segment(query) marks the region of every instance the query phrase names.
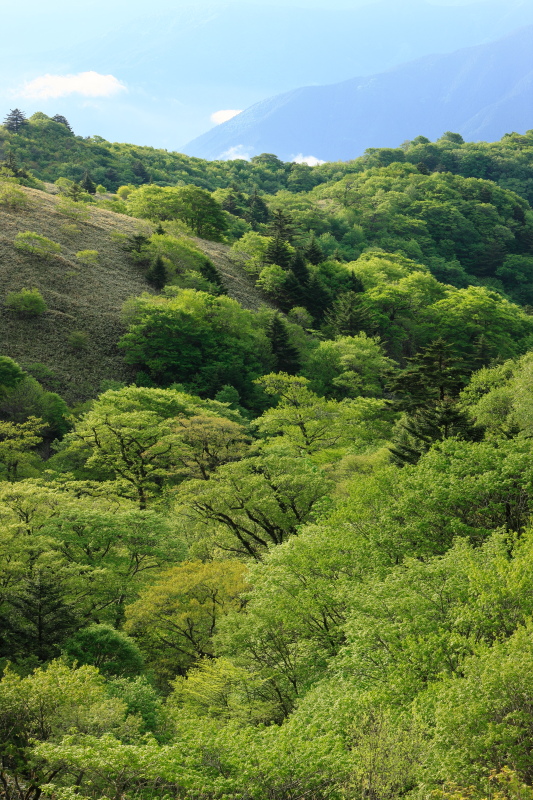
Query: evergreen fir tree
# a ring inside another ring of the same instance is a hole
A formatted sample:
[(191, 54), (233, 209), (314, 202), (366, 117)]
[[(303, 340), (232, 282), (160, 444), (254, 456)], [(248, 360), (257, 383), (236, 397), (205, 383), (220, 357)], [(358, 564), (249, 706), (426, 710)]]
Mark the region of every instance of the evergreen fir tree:
[(297, 250), (290, 263), (290, 268), (301, 286), (305, 286), (309, 280), (309, 272), (304, 255), (301, 250)]
[(272, 238), (267, 247), (264, 258), (265, 264), (276, 264), (284, 269), (288, 269), (291, 263), (292, 257), (288, 246), (285, 240), (280, 236), (278, 235)]
[(472, 424), (467, 415), (459, 409), (455, 401), (448, 399), (436, 403), (433, 407), (420, 408), (406, 418), (393, 440), (393, 444), (389, 449), (391, 453), (393, 462), (400, 466), (407, 464), (416, 464), (422, 455), (436, 442), (445, 440), (451, 437), (455, 437), (470, 441), (480, 441), (483, 437), (483, 429)]
[(268, 207), (257, 191), (257, 188), (254, 188), (254, 192), (247, 201), (247, 206), (248, 208), (244, 218), (251, 224), (253, 229), (256, 230), (259, 224), (267, 224), (269, 217), (269, 212)]
[(324, 316), (323, 330), (333, 338), (339, 336), (353, 336), (364, 330), (368, 332), (372, 327), (370, 313), (363, 303), (359, 294), (353, 291), (349, 291), (342, 293), (326, 312)]
[(388, 388), (397, 395), (396, 404), (397, 408), (410, 412), (423, 408), (427, 408), (451, 398), (455, 398), (466, 383), (467, 375), (469, 371), (463, 359), (456, 355), (452, 346), (443, 339), (439, 338), (423, 349), (413, 358), (408, 359), (409, 366), (398, 373), (389, 381)]
[(218, 272), (210, 259), (206, 258), (199, 266), (199, 273), (216, 288), (220, 294), (224, 293), (224, 287)]
[(311, 273), (307, 284), (303, 289), (303, 304), (312, 315), (316, 323), (321, 324), (325, 313), (332, 300), (331, 294), (325, 288), (316, 274)]
[(69, 132), (73, 133), (72, 127), (70, 125), (68, 121), (64, 116), (60, 115), (56, 115), (52, 117), (52, 120), (57, 123), (64, 125), (69, 131)]
[(23, 590), (9, 600), (13, 612), (11, 616), (11, 655), (35, 656), (41, 661), (45, 661), (58, 655), (59, 646), (76, 627), (76, 616), (64, 600), (63, 588), (54, 574), (43, 571), (39, 571), (26, 581)]
[(277, 209), (272, 213), (268, 231), (270, 236), (272, 236), (276, 239), (281, 239), (286, 242), (291, 242), (295, 234), (295, 228), (292, 217), (284, 212), (280, 209)]
[(167, 282), (168, 278), (166, 269), (163, 260), (161, 256), (157, 256), (153, 264), (148, 271), (146, 277), (149, 283), (158, 290), (161, 290)]
[(27, 120), (25, 114), (21, 110), (17, 109), (12, 109), (4, 120), (4, 126), (11, 132), (18, 133), (23, 126), (27, 124)]
[(159, 222), (154, 232), (157, 235), (164, 235), (166, 232), (164, 228), (162, 226), (161, 222)]
[(150, 183), (150, 176), (146, 169), (144, 165), (141, 160), (135, 160), (132, 165), (132, 171), (137, 178), (139, 178), (141, 183)]
[(326, 259), (323, 252), (316, 240), (314, 234), (313, 234), (309, 243), (304, 252), (306, 258), (311, 264), (316, 265), (321, 263)]
[(300, 361), (298, 351), (290, 342), (287, 328), (279, 314), (274, 314), (271, 319), (267, 328), (266, 332), (271, 344), (273, 354), (275, 358), (275, 366), (274, 371), (279, 372), (285, 372), (289, 374), (296, 374), (300, 368)]
[(80, 183), (81, 188), (85, 191), (90, 194), (96, 194), (96, 185), (92, 180), (88, 171), (86, 170)]

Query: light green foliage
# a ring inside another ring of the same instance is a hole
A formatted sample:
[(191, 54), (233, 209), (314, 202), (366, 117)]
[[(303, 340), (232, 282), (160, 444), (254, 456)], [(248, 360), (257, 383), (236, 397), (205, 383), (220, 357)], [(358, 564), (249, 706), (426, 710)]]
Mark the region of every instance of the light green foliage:
[(349, 337), (339, 337), (333, 341), (322, 341), (310, 354), (303, 370), (306, 377), (310, 379), (312, 388), (320, 395), (332, 395), (336, 397), (346, 397), (367, 396), (382, 397), (385, 379), (395, 366), (393, 361), (384, 355), (382, 345), (378, 337), (369, 337), (364, 332), (357, 336)]
[(185, 670), (198, 660), (212, 655), (212, 638), (217, 628), (219, 618), (236, 609), (242, 609), (241, 593), (245, 590), (246, 566), (240, 562), (227, 560), (203, 563), (199, 561), (187, 561), (161, 574), (156, 582), (145, 588), (136, 602), (127, 608), (126, 630), (138, 640), (160, 679), (164, 681)]
[(88, 266), (98, 264), (99, 260), (99, 254), (97, 250), (82, 250), (77, 252), (76, 255), (77, 260), (83, 264)]
[(21, 251), (45, 257), (61, 253), (61, 245), (42, 235), (29, 231), (17, 233), (14, 240), (14, 244), (15, 248)]
[(47, 305), (41, 293), (37, 288), (29, 289), (24, 288), (17, 292), (11, 292), (7, 294), (5, 301), (6, 307), (13, 311), (18, 315), (22, 317), (35, 317), (43, 315), (47, 309)]
[(245, 234), (238, 241), (233, 244), (232, 248), (235, 252), (244, 254), (246, 259), (243, 266), (250, 272), (258, 276), (265, 263), (265, 257), (268, 246), (272, 240), (271, 237), (263, 236), (256, 232), (252, 231)]
[(10, 182), (3, 179), (0, 183), (0, 206), (8, 209), (11, 211), (24, 211), (32, 207), (33, 203), (29, 196)]
[(90, 219), (90, 211), (84, 204), (77, 202), (72, 198), (67, 196), (62, 196), (55, 207), (56, 212), (69, 219), (73, 222), (84, 222)]
[(307, 378), (278, 373), (265, 376), (257, 381), (266, 393), (280, 399), (276, 407), (266, 411), (256, 423), (261, 434), (267, 438), (267, 447), (280, 448), (290, 453), (309, 456), (323, 450), (339, 447), (361, 448), (386, 434), (386, 429), (383, 425), (384, 402), (375, 399), (363, 398), (342, 401), (326, 400), (310, 390)]
[(196, 548), (201, 552), (225, 552), (260, 560), (269, 548), (282, 542), (291, 535), (296, 535), (301, 525), (314, 518), (314, 509), (327, 495), (332, 486), (331, 482), (317, 469), (305, 459), (281, 455), (268, 455), (248, 458), (236, 463), (223, 465), (214, 472), (208, 481), (189, 481), (181, 487), (177, 494), (178, 508), (184, 518), (196, 523)]
[(214, 198), (205, 190), (195, 186), (171, 187), (160, 187), (151, 184), (140, 187), (130, 192), (127, 197), (128, 209), (132, 215), (152, 220), (181, 220), (198, 236), (216, 241), (220, 241), (226, 228), (226, 222), (221, 208)]
[(42, 431), (45, 426), (42, 419), (31, 417), (27, 421), (20, 423), (9, 422), (0, 420), (0, 467), (6, 480), (13, 481), (17, 479), (24, 468), (31, 465), (34, 460), (31, 456), (33, 449), (42, 442)]

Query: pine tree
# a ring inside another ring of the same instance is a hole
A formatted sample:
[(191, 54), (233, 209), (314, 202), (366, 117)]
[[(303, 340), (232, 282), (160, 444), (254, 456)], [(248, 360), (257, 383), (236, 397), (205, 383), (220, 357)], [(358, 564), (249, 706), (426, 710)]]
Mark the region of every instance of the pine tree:
[(206, 258), (199, 266), (199, 273), (216, 288), (220, 294), (224, 293), (224, 288), (218, 272), (210, 259)]
[(372, 321), (368, 310), (363, 303), (359, 294), (353, 291), (349, 291), (342, 293), (326, 312), (324, 316), (323, 330), (333, 338), (339, 336), (354, 336), (363, 330), (367, 331), (372, 328)]
[(274, 314), (271, 319), (267, 328), (266, 332), (271, 344), (272, 352), (275, 359), (275, 372), (285, 372), (289, 374), (296, 374), (300, 368), (300, 361), (298, 352), (294, 346), (290, 343), (289, 336), (286, 326), (281, 318), (279, 314)]
[(291, 263), (292, 257), (291, 252), (285, 240), (281, 236), (277, 235), (270, 241), (266, 249), (264, 258), (265, 264), (276, 264), (284, 269), (288, 269)]
[(72, 127), (70, 125), (68, 121), (64, 116), (60, 115), (54, 115), (51, 119), (55, 122), (63, 125), (68, 129), (70, 133), (73, 133)]
[(245, 215), (245, 219), (251, 224), (253, 229), (257, 229), (258, 225), (267, 223), (269, 218), (269, 212), (268, 207), (255, 188), (253, 193), (250, 197), (247, 202), (248, 209)]
[(321, 263), (326, 259), (323, 252), (316, 240), (314, 234), (313, 234), (309, 243), (304, 252), (306, 258), (311, 264), (316, 265)]
[(280, 209), (276, 209), (272, 214), (269, 226), (269, 235), (270, 235), (277, 239), (281, 239), (286, 242), (291, 242), (295, 234), (295, 228), (292, 217), (284, 212)]
[(27, 120), (25, 114), (21, 110), (17, 109), (12, 109), (4, 120), (4, 126), (11, 132), (18, 133), (23, 126), (27, 124)]
[(456, 402), (450, 399), (446, 399), (437, 403), (432, 407), (420, 408), (412, 414), (408, 416), (393, 439), (393, 444), (389, 449), (391, 453), (393, 462), (400, 466), (407, 464), (416, 464), (422, 455), (429, 450), (434, 443), (453, 437), (470, 441), (480, 441), (483, 437), (483, 429), (472, 424), (467, 415), (458, 408)]
[(85, 172), (81, 181), (80, 184), (83, 190), (90, 194), (96, 194), (96, 185), (92, 180), (88, 171)]
[(311, 314), (317, 323), (321, 322), (328, 307), (331, 303), (332, 299), (331, 295), (325, 288), (316, 274), (311, 273), (307, 284), (303, 289), (303, 304)]
[(141, 160), (135, 160), (132, 165), (132, 171), (136, 177), (140, 179), (141, 183), (150, 183), (150, 176), (146, 169), (144, 165)]
[(466, 383), (467, 375), (469, 371), (463, 359), (456, 355), (452, 346), (443, 339), (439, 338), (423, 349), (413, 358), (408, 359), (409, 365), (403, 370), (398, 373), (389, 381), (388, 388), (397, 395), (396, 404), (397, 408), (411, 413), (421, 408), (428, 408), (446, 400), (455, 398)]
[(307, 266), (305, 258), (301, 250), (297, 250), (290, 263), (290, 268), (301, 286), (305, 286), (309, 280), (309, 270)]
[(146, 277), (149, 283), (158, 290), (161, 290), (167, 282), (168, 278), (166, 269), (163, 260), (161, 256), (157, 256), (153, 264), (148, 271)]

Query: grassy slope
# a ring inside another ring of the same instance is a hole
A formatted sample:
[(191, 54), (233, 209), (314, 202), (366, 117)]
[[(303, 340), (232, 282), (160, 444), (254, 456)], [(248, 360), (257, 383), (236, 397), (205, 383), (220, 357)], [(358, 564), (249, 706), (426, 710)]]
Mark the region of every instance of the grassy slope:
[[(116, 344), (124, 330), (120, 322), (120, 309), (127, 298), (150, 290), (140, 270), (131, 264), (119, 241), (112, 235), (114, 231), (129, 235), (135, 232), (150, 232), (149, 223), (89, 206), (90, 219), (75, 223), (80, 232), (73, 234), (64, 228), (73, 222), (56, 211), (58, 197), (32, 189), (22, 189), (32, 199), (32, 207), (24, 211), (12, 212), (0, 207), (0, 353), (12, 357), (23, 366), (35, 362), (42, 362), (56, 373), (59, 391), (69, 403), (93, 396), (104, 379), (127, 381), (132, 377)], [(263, 300), (249, 279), (229, 255), (229, 248), (196, 239), (196, 244), (202, 248), (218, 267), (228, 293), (250, 308), (257, 308)], [(48, 305), (48, 310), (41, 318), (21, 319), (3, 305), (7, 292), (34, 287), (40, 290)], [(62, 245), (62, 255), (48, 258), (22, 253), (14, 249), (13, 240), (18, 231), (29, 231), (44, 235)], [(87, 351), (77, 353), (69, 347), (68, 338), (73, 331), (83, 331), (90, 337)], [(98, 265), (83, 265), (76, 258), (76, 252), (85, 249), (99, 250)]]

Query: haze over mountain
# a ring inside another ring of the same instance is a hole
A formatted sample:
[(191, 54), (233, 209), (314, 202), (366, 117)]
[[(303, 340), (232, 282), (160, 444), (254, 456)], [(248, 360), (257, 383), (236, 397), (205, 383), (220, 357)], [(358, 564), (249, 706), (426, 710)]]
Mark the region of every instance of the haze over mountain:
[(210, 159), (248, 157), (264, 152), (276, 153), (283, 161), (303, 156), (329, 161), (351, 159), (360, 155), (369, 147), (398, 147), (403, 141), (422, 135), (434, 140), (448, 130), (460, 133), (467, 140), (494, 140), (511, 131), (523, 132), (533, 127), (533, 26), (528, 26), (497, 41), (443, 55), (427, 56), (373, 76), (356, 78), (327, 86), (308, 86), (278, 95), (258, 103), (189, 143), (183, 150), (190, 155)]
[(111, 141), (126, 141), (174, 150), (212, 127), (211, 114), (224, 109), (243, 109), (272, 96), (304, 86), (336, 83), (351, 77), (379, 73), (412, 59), (486, 43), (533, 22), (532, 0), (419, 0), (279, 0), (154, 0), (149, 5), (142, 0), (92, 0), (89, 13), (86, 5), (60, 0), (50, 0), (44, 5), (36, 0), (25, 0), (23, 14), (20, 5), (3, 3), (2, 24), (6, 32), (0, 54), (0, 97), (4, 110), (18, 106), (29, 116), (36, 111), (66, 115), (78, 136), (98, 134)]

